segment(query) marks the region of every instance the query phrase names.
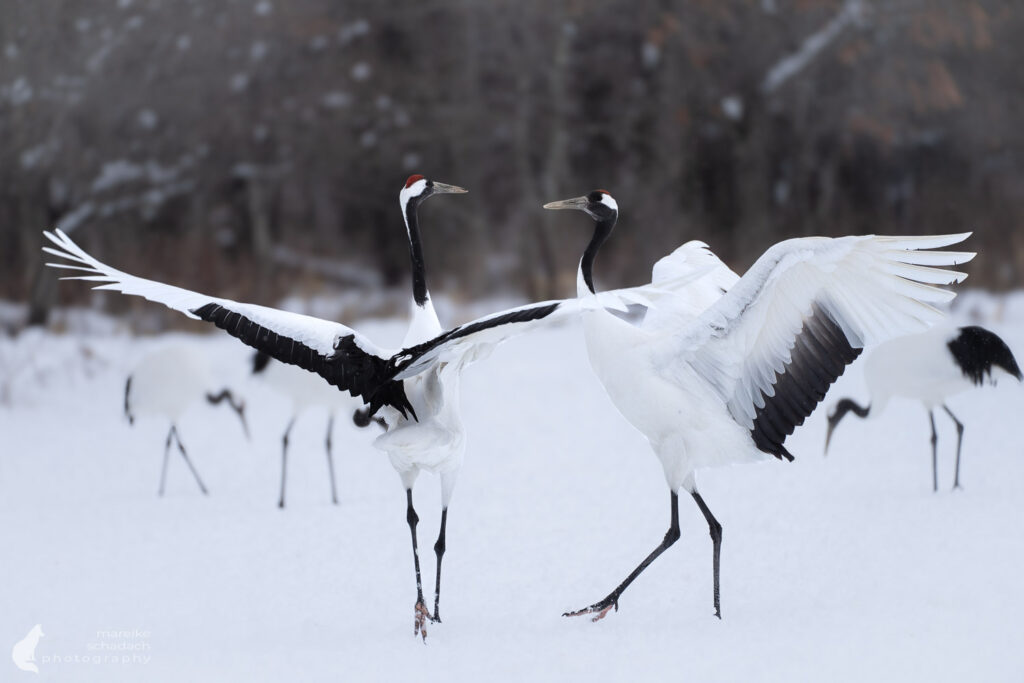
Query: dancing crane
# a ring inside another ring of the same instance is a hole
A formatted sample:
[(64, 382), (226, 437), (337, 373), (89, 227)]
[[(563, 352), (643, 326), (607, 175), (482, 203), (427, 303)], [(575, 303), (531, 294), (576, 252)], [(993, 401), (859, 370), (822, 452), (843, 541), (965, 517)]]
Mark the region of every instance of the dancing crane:
[[(213, 297), (124, 273), (95, 259), (59, 230), (43, 233), (56, 247), (43, 247), (49, 253), (71, 262), (47, 265), (84, 273), (67, 278), (96, 282), (96, 289), (111, 290), (161, 303), (192, 318), (211, 322), (248, 345), (276, 359), (317, 374), (331, 384), (368, 403), (369, 411), (355, 416), (358, 424), (380, 413), (388, 428), (374, 443), (387, 454), (406, 492), (406, 519), (411, 532), (417, 593), (414, 609), (414, 633), (426, 636), (426, 621), (439, 621), (440, 563), (445, 551), (447, 511), (464, 453), (465, 441), (458, 403), (460, 373), (469, 363), (487, 356), (495, 344), (538, 321), (573, 311), (563, 302), (550, 302), (509, 309), (443, 332), (427, 289), (418, 213), (419, 204), (434, 194), (466, 192), (462, 188), (431, 181), (420, 175), (412, 175), (399, 193), (409, 241), (413, 284), (412, 318), (402, 346), (409, 347), (398, 352), (382, 349), (364, 335), (344, 325), (309, 316)], [(413, 505), (412, 488), (421, 469), (438, 474), (441, 481), (442, 522), (434, 548), (437, 559), (433, 615), (428, 611), (423, 595), (416, 530), (418, 516)], [(626, 300), (644, 300), (644, 293), (623, 294), (623, 308)], [(402, 378), (395, 377), (401, 370), (409, 370)], [(415, 370), (408, 366), (416, 359)]]
[(969, 234), (916, 237), (851, 236), (833, 239), (814, 237), (787, 240), (772, 246), (738, 281), (704, 245), (691, 243), (691, 251), (703, 254), (702, 258), (676, 262), (676, 270), (688, 270), (697, 280), (677, 290), (677, 296), (663, 308), (672, 312), (636, 326), (591, 302), (598, 298), (592, 273), (596, 255), (610, 235), (618, 217), (618, 204), (606, 190), (596, 190), (584, 196), (546, 204), (546, 209), (577, 209), (595, 220), (595, 231), (580, 260), (577, 279), (587, 351), (593, 368), (619, 412), (646, 437), (661, 463), (670, 492), (670, 527), (662, 542), (604, 599), (564, 616), (591, 614), (596, 622), (618, 605), (619, 598), (640, 573), (679, 538), (678, 491), (684, 488), (692, 497), (708, 523), (713, 545), (713, 598), (716, 617), (721, 617), (719, 572), (722, 528), (697, 490), (696, 469), (762, 460), (769, 457), (793, 459), (783, 442), (825, 396), (826, 390), (866, 345), (924, 329), (942, 316), (929, 302), (949, 301), (954, 293), (933, 286), (961, 282), (965, 274), (935, 267), (962, 264), (974, 256), (969, 253), (920, 250), (944, 247), (963, 241)]

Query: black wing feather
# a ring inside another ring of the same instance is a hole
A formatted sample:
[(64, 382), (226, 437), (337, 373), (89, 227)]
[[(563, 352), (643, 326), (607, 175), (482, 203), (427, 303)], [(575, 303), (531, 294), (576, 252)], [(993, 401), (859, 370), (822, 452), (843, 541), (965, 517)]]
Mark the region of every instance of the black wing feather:
[(815, 304), (810, 317), (806, 319), (791, 351), (791, 359), (773, 384), (774, 395), (770, 397), (762, 393), (765, 405), (755, 411), (755, 417), (751, 435), (757, 448), (778, 458), (792, 461), (794, 457), (783, 445), (784, 441), (806, 418), (824, 398), (829, 387), (842, 373), (847, 365), (857, 358), (863, 349), (851, 347), (842, 330), (824, 309)]
[(405, 348), (390, 359), (388, 377), (393, 377), (431, 351), (448, 342), (471, 335), (478, 332), (508, 324), (529, 322), (547, 317), (561, 306), (563, 302), (553, 302), (515, 310), (505, 314), (455, 327), (421, 344)]
[(389, 361), (366, 352), (357, 345), (353, 334), (338, 338), (333, 355), (325, 356), (299, 341), (279, 334), (252, 321), (236, 311), (232, 311), (216, 303), (210, 303), (190, 311), (196, 316), (219, 327), (246, 344), (279, 361), (294, 365), (323, 377), (331, 384), (361, 399), (370, 406), (370, 417), (385, 405), (393, 407), (407, 418), (410, 413), (415, 420), (416, 415), (405, 393), (402, 382), (392, 380), (388, 370)]

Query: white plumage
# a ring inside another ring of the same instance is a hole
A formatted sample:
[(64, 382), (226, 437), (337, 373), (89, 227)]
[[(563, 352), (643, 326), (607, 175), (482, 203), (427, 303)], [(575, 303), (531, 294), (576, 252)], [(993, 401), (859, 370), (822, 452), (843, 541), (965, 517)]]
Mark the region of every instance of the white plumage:
[(595, 231), (581, 261), (577, 279), (584, 331), (590, 363), (616, 407), (647, 439), (661, 463), (671, 496), (671, 526), (662, 543), (605, 599), (566, 616), (593, 613), (597, 621), (615, 607), (622, 592), (658, 556), (678, 539), (678, 489), (689, 491), (706, 518), (713, 541), (714, 607), (720, 618), (719, 577), (721, 527), (696, 489), (696, 469), (760, 460), (770, 456), (793, 459), (782, 443), (822, 399), (826, 390), (864, 345), (923, 330), (942, 317), (929, 303), (949, 301), (954, 294), (933, 285), (961, 282), (965, 274), (935, 267), (961, 264), (973, 257), (971, 253), (920, 251), (953, 245), (968, 236), (807, 238), (788, 240), (772, 247), (739, 279), (700, 243), (684, 244), (685, 258), (655, 267), (654, 281), (664, 272), (697, 278), (675, 289), (675, 299), (658, 307), (671, 313), (654, 315), (653, 324), (634, 325), (599, 306), (591, 269), (598, 250), (610, 234), (618, 216), (617, 205), (606, 191), (595, 191), (586, 196), (549, 204), (545, 208), (583, 210), (596, 220)]
[(989, 330), (977, 326), (959, 327), (943, 324), (922, 333), (892, 339), (874, 349), (864, 362), (864, 375), (870, 398), (868, 406), (861, 406), (849, 398), (840, 399), (830, 415), (825, 447), (827, 453), (834, 430), (845, 415), (851, 412), (862, 418), (881, 414), (894, 396), (919, 401), (928, 412), (931, 429), (933, 492), (938, 490), (937, 459), (937, 433), (935, 429), (934, 409), (941, 406), (957, 426), (958, 436), (953, 489), (960, 488), (960, 460), (964, 426), (945, 404), (949, 397), (976, 388), (988, 381), (994, 383), (999, 376), (1010, 376), (1020, 381), (1022, 376), (1016, 360), (1005, 342)]
[[(426, 288), (416, 208), (441, 185), (413, 175), (401, 194), (413, 266), (413, 316), (403, 349), (395, 353), (381, 349), (349, 327), (312, 318), (206, 296), (121, 273), (90, 257), (62, 233), (46, 234), (59, 248), (46, 250), (67, 259), (103, 288), (141, 295), (213, 323), (257, 349), (317, 374), (370, 404), (370, 415), (381, 409), (389, 429), (375, 444), (387, 452), (405, 487), (417, 582), (415, 632), (424, 633), (425, 620), (440, 618), (437, 611), (447, 509), (466, 445), (458, 408), (458, 380), (462, 370), (510, 335), (581, 313), (591, 363), (618, 409), (646, 436), (661, 461), (671, 490), (672, 526), (662, 544), (606, 599), (582, 611), (604, 615), (628, 584), (678, 536), (678, 489), (686, 487), (706, 517), (714, 542), (715, 608), (719, 612), (718, 571), (721, 529), (696, 489), (696, 468), (759, 459), (766, 453), (791, 459), (782, 442), (824, 396), (824, 392), (866, 343), (924, 328), (941, 315), (926, 302), (947, 300), (953, 295), (930, 285), (961, 281), (963, 274), (933, 268), (967, 262), (972, 253), (916, 251), (959, 243), (966, 235), (919, 238), (861, 237), (793, 240), (774, 246), (740, 279), (701, 243), (688, 243), (658, 264), (650, 285), (597, 294), (592, 278), (593, 259), (614, 225), (618, 207), (605, 191), (547, 206), (584, 209), (598, 221), (580, 265), (576, 300), (546, 302), (503, 311), (442, 332)], [(434, 616), (426, 610), (421, 587), (412, 486), (421, 469), (441, 475), (442, 523), (435, 549), (438, 561)], [(636, 327), (619, 315), (638, 305), (646, 310), (645, 321)]]
[(166, 441), (159, 491), (159, 495), (164, 495), (171, 442), (176, 441), (180, 452), (203, 494), (207, 494), (207, 490), (189, 457), (181, 440), (177, 425), (184, 413), (198, 402), (217, 404), (226, 400), (242, 422), (243, 431), (248, 438), (244, 401), (236, 398), (217, 377), (205, 355), (191, 345), (173, 344), (158, 349), (144, 356), (133, 369), (126, 382), (124, 401), (125, 414), (131, 423), (140, 418), (163, 418), (169, 421), (170, 427)]

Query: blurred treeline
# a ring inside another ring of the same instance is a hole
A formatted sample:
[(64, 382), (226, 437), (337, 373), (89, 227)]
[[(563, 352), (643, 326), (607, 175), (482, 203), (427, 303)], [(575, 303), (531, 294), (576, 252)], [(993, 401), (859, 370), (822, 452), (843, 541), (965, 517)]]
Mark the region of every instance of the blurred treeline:
[[(603, 187), (618, 198), (623, 218), (598, 267), (605, 285), (640, 281), (656, 259), (686, 239), (703, 239), (736, 268), (744, 268), (770, 243), (790, 236), (874, 232), (909, 233), (975, 230), (972, 284), (997, 288), (1019, 286), (1024, 268), (1024, 124), (1024, 3), (1019, 0), (615, 0), (0, 0), (0, 298), (33, 301), (39, 318), (55, 299), (53, 272), (39, 273), (41, 230), (61, 224), (95, 254), (122, 269), (213, 293), (271, 303), (298, 286), (380, 287), (407, 283), (408, 255), (396, 197), (407, 174), (416, 173), (469, 188), (470, 195), (433, 199), (421, 211), (432, 288), (466, 299), (508, 290), (534, 297), (572, 295), (576, 261), (591, 227), (583, 217), (543, 212), (540, 204)], [(84, 300), (86, 289), (65, 287), (62, 300)]]

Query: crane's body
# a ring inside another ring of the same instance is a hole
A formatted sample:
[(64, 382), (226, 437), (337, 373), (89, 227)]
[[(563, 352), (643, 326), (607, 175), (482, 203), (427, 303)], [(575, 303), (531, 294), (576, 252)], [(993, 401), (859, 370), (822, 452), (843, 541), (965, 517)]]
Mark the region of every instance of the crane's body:
[(174, 344), (158, 348), (147, 354), (136, 364), (130, 375), (131, 387), (126, 393), (126, 411), (133, 419), (153, 417), (165, 418), (177, 423), (185, 412), (216, 388), (211, 369), (206, 357), (196, 349), (184, 344)]
[[(997, 336), (980, 327), (957, 327), (949, 325), (938, 325), (924, 333), (897, 338), (880, 345), (867, 356), (864, 363), (865, 380), (871, 397), (872, 414), (881, 413), (893, 396), (920, 401), (928, 410), (939, 406), (952, 396), (974, 389), (981, 384), (984, 377), (973, 377), (969, 357), (983, 358), (985, 376), (993, 381), (1004, 375), (1020, 379), (1016, 362), (1006, 346)], [(950, 346), (960, 340), (975, 347), (974, 354), (955, 355)]]
[[(768, 459), (769, 455), (755, 448), (747, 431), (720, 410), (720, 401), (711, 386), (689, 366), (674, 367), (665, 372), (657, 372), (655, 364), (662, 330), (688, 323), (722, 295), (722, 285), (731, 286), (718, 267), (737, 277), (719, 260), (716, 269), (692, 283), (676, 306), (650, 310), (640, 325), (634, 325), (599, 305), (595, 294), (588, 289), (582, 277), (578, 278), (578, 297), (586, 303), (582, 307), (582, 324), (589, 361), (615, 407), (637, 430), (644, 434), (662, 464), (667, 483), (673, 491), (687, 485), (687, 490), (693, 491), (692, 473), (697, 469)], [(707, 251), (702, 243), (687, 243), (703, 251)]]
[(897, 338), (881, 344), (864, 360), (864, 376), (870, 399), (865, 407), (850, 398), (840, 399), (830, 415), (825, 447), (826, 454), (835, 429), (846, 414), (852, 413), (862, 418), (870, 418), (882, 414), (892, 398), (900, 397), (920, 402), (928, 413), (931, 428), (933, 491), (938, 491), (937, 456), (937, 433), (935, 429), (934, 409), (940, 406), (955, 423), (958, 433), (954, 482), (953, 489), (960, 488), (960, 463), (964, 425), (945, 404), (949, 398), (976, 388), (988, 382), (993, 383), (1002, 376), (1022, 380), (1021, 371), (1009, 347), (994, 333), (978, 326), (956, 327), (947, 324), (936, 326), (922, 333)]
[(164, 496), (171, 443), (176, 440), (180, 452), (204, 496), (208, 492), (186, 451), (179, 434), (178, 423), (186, 411), (199, 402), (216, 405), (225, 400), (240, 418), (246, 437), (248, 432), (244, 411), (244, 402), (238, 399), (218, 380), (206, 356), (193, 346), (185, 344), (172, 344), (153, 350), (139, 361), (126, 381), (124, 400), (124, 413), (131, 424), (138, 418), (159, 418), (169, 420), (170, 428), (166, 439), (159, 491), (160, 496)]
[(386, 408), (382, 411), (384, 420), (388, 425), (387, 431), (375, 439), (374, 446), (385, 452), (406, 489), (411, 489), (421, 471), (437, 474), (441, 480), (441, 498), (442, 508), (448, 507), (459, 471), (463, 463), (466, 445), (465, 430), (461, 419), (459, 403), (460, 368), (446, 366), (429, 370), (405, 381), (407, 394), (419, 420), (406, 419), (392, 409)]
[[(374, 446), (386, 453), (406, 490), (412, 489), (419, 473), (424, 470), (440, 476), (442, 492), (442, 509), (447, 509), (465, 453), (465, 431), (460, 415), (459, 398), (461, 363), (435, 366), (419, 374), (404, 380), (405, 391), (416, 417), (404, 416), (392, 407), (382, 408), (381, 415), (387, 425), (387, 431), (374, 440)], [(411, 322), (402, 343), (403, 348), (413, 347), (435, 338), (443, 331), (432, 302), (427, 294), (422, 304), (413, 300)]]

